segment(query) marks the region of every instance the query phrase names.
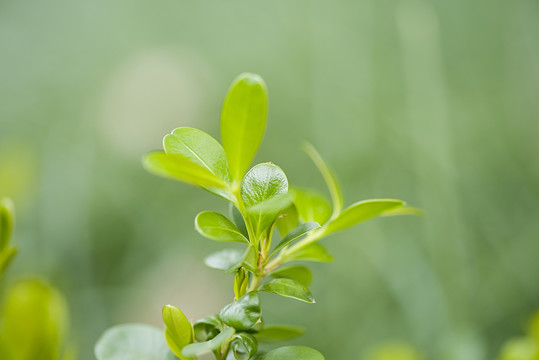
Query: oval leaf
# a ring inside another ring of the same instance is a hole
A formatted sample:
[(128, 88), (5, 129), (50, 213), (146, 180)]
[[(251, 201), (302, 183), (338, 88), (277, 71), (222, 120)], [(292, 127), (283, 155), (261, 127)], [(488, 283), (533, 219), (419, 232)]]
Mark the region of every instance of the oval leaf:
[(289, 346), (285, 347), (282, 347), (271, 351), (264, 356), (261, 360), (325, 360), (324, 356), (318, 351), (308, 347), (302, 346)]
[(329, 219), (331, 215), (331, 206), (324, 196), (315, 191), (311, 190), (294, 188), (292, 191), (294, 204), (302, 221), (307, 222), (313, 221), (324, 225)]
[(359, 202), (352, 205), (347, 208), (328, 224), (325, 234), (328, 234), (345, 229), (367, 220), (381, 215), (385, 212), (398, 208), (404, 205), (403, 201), (391, 199), (376, 199), (372, 200), (368, 200)]
[(222, 309), (219, 316), (222, 322), (238, 330), (247, 330), (254, 326), (261, 316), (259, 294), (257, 291), (252, 291), (234, 302), (229, 304)]
[(187, 357), (193, 357), (201, 355), (217, 350), (234, 335), (235, 331), (233, 328), (227, 328), (212, 339), (208, 341), (195, 343), (190, 344), (184, 347), (182, 351), (182, 356)]
[(295, 299), (309, 303), (314, 303), (315, 301), (311, 293), (305, 286), (298, 282), (294, 280), (285, 278), (279, 279), (274, 279), (265, 284), (261, 289), (263, 291), (276, 294), (281, 296)]
[(290, 326), (286, 325), (271, 325), (265, 327), (255, 334), (255, 336), (259, 341), (268, 342), (279, 342), (289, 340), (297, 337), (303, 334), (303, 329), (299, 327)]
[(244, 256), (244, 252), (238, 250), (232, 249), (225, 249), (212, 254), (208, 256), (204, 259), (204, 263), (209, 267), (215, 269), (228, 271), (239, 268), (242, 260)]
[(288, 245), (294, 241), (306, 237), (307, 233), (315, 229), (320, 228), (319, 224), (315, 222), (309, 222), (307, 223), (301, 224), (284, 237), (282, 241), (278, 244), (272, 252), (270, 256), (272, 256), (283, 248)]
[(211, 211), (206, 211), (198, 214), (195, 220), (195, 228), (200, 234), (209, 239), (219, 241), (232, 241), (243, 242), (248, 244), (249, 242), (232, 222), (222, 214)]
[(262, 78), (257, 74), (244, 73), (237, 77), (234, 81), (229, 90), (223, 106), (221, 118), (221, 136), (223, 145), (230, 167), (230, 171), (234, 180), (240, 182), (253, 159), (260, 145), (265, 131), (267, 112), (267, 103), (266, 86)]
[(182, 312), (178, 308), (168, 305), (164, 307), (162, 312), (163, 320), (166, 326), (165, 333), (165, 338), (167, 343), (174, 354), (183, 360), (187, 360), (192, 358), (183, 357), (181, 354), (183, 347), (193, 342), (193, 329), (190, 323)]
[(329, 254), (327, 250), (321, 245), (317, 243), (313, 243), (293, 253), (286, 256), (286, 262), (297, 260), (305, 261), (324, 262), (329, 262), (333, 261), (333, 256)]
[(312, 272), (307, 267), (298, 265), (280, 268), (279, 268), (271, 272), (269, 275), (274, 278), (286, 278), (294, 280), (306, 286), (310, 285), (312, 278)]
[(95, 348), (95, 353), (97, 360), (172, 360), (176, 358), (170, 351), (164, 338), (162, 330), (151, 326), (139, 324), (125, 324), (108, 329), (101, 337), (98, 341)]

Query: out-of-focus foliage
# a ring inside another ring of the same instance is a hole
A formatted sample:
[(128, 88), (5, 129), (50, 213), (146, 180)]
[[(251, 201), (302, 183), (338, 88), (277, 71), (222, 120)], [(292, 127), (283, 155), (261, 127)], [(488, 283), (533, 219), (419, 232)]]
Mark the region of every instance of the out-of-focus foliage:
[(377, 346), (369, 351), (369, 352), (364, 358), (364, 360), (421, 360), (424, 358), (413, 347), (409, 345), (404, 343), (394, 342), (388, 342)]
[[(200, 265), (209, 245), (195, 232), (191, 219), (199, 212), (223, 204), (188, 187), (148, 175), (140, 165), (140, 157), (150, 148), (161, 148), (160, 138), (178, 125), (202, 128), (218, 139), (218, 121), (226, 86), (241, 71), (260, 72), (271, 90), (267, 135), (255, 162), (274, 161), (284, 170), (293, 184), (311, 188), (322, 184), (308, 159), (298, 151), (298, 138), (312, 142), (339, 175), (345, 195), (356, 199), (386, 196), (405, 199), (428, 213), (422, 220), (392, 218), (343, 232), (327, 249), (340, 261), (313, 267), (317, 279), (312, 286), (319, 308), (304, 326), (325, 331), (307, 333), (296, 342), (317, 348), (330, 359), (356, 359), (359, 353), (391, 337), (412, 343), (430, 360), (487, 360), (497, 357), (504, 341), (520, 331), (522, 323), (539, 305), (539, 243), (539, 162), (538, 122), (539, 104), (539, 6), (536, 0), (340, 0), (328, 1), (174, 0), (134, 1), (2, 0), (0, 8), (0, 196), (10, 196), (17, 203), (17, 260), (10, 265), (7, 280), (39, 272), (64, 292), (72, 310), (72, 333), (83, 360), (94, 359), (92, 348), (104, 328), (127, 320), (161, 325), (161, 304), (186, 304), (181, 309), (197, 318), (231, 300), (230, 282)], [(300, 303), (287, 314), (266, 313), (271, 322), (301, 324), (302, 312)], [(325, 283), (332, 283), (332, 293), (322, 291)], [(280, 300), (268, 297), (268, 310)], [(221, 296), (202, 298), (210, 290)], [(339, 342), (345, 332), (352, 341)], [(354, 326), (347, 324), (349, 318), (358, 319)]]
[(500, 355), (499, 354), (498, 360), (539, 360), (539, 311), (531, 319), (526, 336), (516, 337), (509, 340), (503, 345)]

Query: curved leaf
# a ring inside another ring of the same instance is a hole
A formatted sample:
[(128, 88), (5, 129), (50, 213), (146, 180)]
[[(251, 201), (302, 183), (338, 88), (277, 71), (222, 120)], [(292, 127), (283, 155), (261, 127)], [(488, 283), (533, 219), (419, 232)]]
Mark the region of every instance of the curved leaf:
[(315, 301), (310, 291), (302, 284), (294, 280), (285, 278), (278, 279), (274, 279), (265, 284), (261, 289), (263, 291), (276, 294), (285, 297), (287, 297), (302, 301), (309, 303), (314, 303)]
[(316, 191), (304, 189), (295, 188), (290, 191), (293, 195), (293, 201), (300, 217), (303, 222), (308, 222), (313, 221), (324, 225), (329, 219), (331, 215), (331, 206), (324, 196), (320, 194)]
[(407, 206), (402, 206), (391, 210), (386, 211), (380, 215), (383, 217), (387, 217), (396, 216), (407, 215), (418, 216), (422, 217), (425, 216), (424, 210), (416, 208)]
[(261, 316), (259, 294), (256, 290), (248, 293), (236, 301), (229, 304), (222, 309), (219, 315), (220, 320), (224, 323), (238, 330), (247, 330), (254, 326)]
[(230, 347), (233, 353), (236, 360), (247, 360), (251, 358), (256, 352), (258, 348), (258, 344), (256, 338), (249, 334), (245, 333), (240, 333), (235, 335), (230, 344)]
[(271, 351), (264, 356), (261, 360), (325, 360), (324, 356), (318, 351), (308, 347), (302, 346), (289, 346), (285, 347), (282, 347)]
[(268, 342), (279, 342), (288, 340), (303, 335), (303, 329), (299, 327), (290, 326), (286, 325), (271, 325), (265, 327), (255, 334), (255, 336), (259, 341)]
[(248, 168), (254, 157), (262, 140), (265, 131), (267, 112), (267, 103), (266, 86), (262, 78), (255, 74), (245, 73), (238, 76), (234, 81), (229, 90), (223, 106), (221, 117), (221, 136), (223, 145), (228, 161), (233, 179), (239, 182), (242, 178)]
[(345, 229), (367, 220), (383, 214), (388, 211), (396, 209), (404, 205), (403, 201), (391, 199), (375, 199), (373, 200), (369, 200), (358, 202), (350, 206), (340, 213), (337, 218), (333, 219), (328, 225), (324, 234), (328, 234)]
[(249, 237), (245, 222), (241, 213), (238, 209), (234, 204), (230, 203), (229, 206), (229, 215), (233, 220), (234, 223), (240, 232), (247, 238)]
[(325, 181), (327, 185), (332, 199), (333, 207), (333, 216), (339, 214), (342, 209), (343, 205), (343, 198), (342, 191), (338, 182), (336, 178), (313, 145), (309, 143), (304, 143), (302, 148), (305, 152), (311, 159), (317, 167), (323, 176)]
[(234, 335), (235, 331), (233, 328), (227, 328), (220, 333), (212, 339), (204, 342), (193, 343), (188, 345), (183, 348), (182, 352), (182, 356), (187, 357), (193, 357), (201, 355), (217, 350)]
[(165, 338), (168, 345), (172, 352), (182, 360), (187, 360), (192, 359), (181, 356), (181, 351), (183, 347), (193, 342), (193, 329), (190, 323), (180, 309), (170, 305), (166, 305), (163, 309), (162, 314), (163, 320), (166, 326), (165, 333)]
[(285, 278), (294, 280), (308, 287), (312, 279), (312, 273), (309, 268), (299, 265), (290, 266), (279, 268), (271, 272), (269, 275), (274, 278)]
[(222, 214), (211, 211), (206, 211), (198, 214), (195, 220), (195, 228), (200, 234), (209, 239), (219, 241), (232, 241), (243, 242), (248, 244), (249, 242), (232, 222)]
[(231, 249), (226, 249), (211, 254), (204, 259), (204, 263), (209, 267), (215, 269), (228, 271), (239, 268), (242, 260), (244, 256), (244, 252), (239, 250)]
[(207, 341), (212, 339), (216, 336), (222, 331), (223, 331), (224, 327), (220, 320), (214, 315), (199, 320), (194, 323), (193, 327), (195, 338), (198, 342), (202, 342)]
[(245, 295), (248, 286), (249, 280), (249, 274), (243, 267), (239, 269), (238, 270), (234, 278), (234, 289), (235, 299), (238, 299)]
[(139, 324), (124, 324), (108, 329), (101, 337), (98, 341), (95, 348), (95, 355), (98, 360), (172, 360), (176, 358), (169, 349), (165, 340), (162, 330), (151, 326)]
[(280, 250), (294, 241), (306, 237), (307, 233), (315, 229), (320, 228), (319, 224), (315, 222), (310, 222), (301, 224), (284, 237), (282, 241), (277, 245), (270, 255), (271, 256), (278, 252)]
[(333, 261), (333, 256), (329, 254), (327, 250), (321, 245), (317, 243), (313, 243), (291, 254), (286, 256), (286, 262), (298, 260), (304, 261), (325, 262), (329, 262)]

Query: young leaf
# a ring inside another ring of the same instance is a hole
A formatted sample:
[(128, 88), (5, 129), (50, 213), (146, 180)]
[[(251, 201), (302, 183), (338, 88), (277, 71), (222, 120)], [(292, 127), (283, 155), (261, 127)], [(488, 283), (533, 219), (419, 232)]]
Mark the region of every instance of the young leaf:
[(255, 336), (259, 341), (266, 342), (279, 342), (289, 340), (297, 337), (303, 334), (303, 329), (299, 327), (290, 326), (286, 325), (271, 325), (265, 327), (255, 334)]
[(254, 273), (257, 272), (258, 262), (258, 251), (254, 244), (251, 244), (244, 253), (242, 262), (240, 263), (238, 267), (241, 266), (245, 267), (248, 271), (250, 271)]
[(310, 222), (301, 224), (284, 237), (282, 241), (278, 244), (272, 252), (270, 256), (274, 255), (276, 253), (286, 246), (287, 246), (294, 241), (306, 237), (307, 233), (315, 229), (320, 228), (319, 224), (315, 222)]
[(281, 238), (285, 236), (298, 226), (299, 221), (299, 217), (298, 212), (294, 204), (292, 203), (285, 209), (281, 213), (276, 221), (276, 225), (281, 236)]
[(214, 253), (208, 256), (204, 259), (204, 263), (209, 267), (215, 269), (228, 271), (239, 268), (245, 253), (239, 250), (231, 249), (226, 249)]
[(279, 279), (281, 278), (285, 278), (294, 280), (306, 286), (310, 284), (312, 279), (312, 275), (311, 271), (307, 267), (299, 265), (292, 265), (294, 266), (282, 267), (277, 269), (271, 272), (268, 276)]
[(181, 351), (183, 347), (193, 342), (193, 329), (190, 323), (182, 312), (178, 308), (168, 305), (164, 307), (162, 312), (163, 320), (166, 326), (165, 333), (165, 338), (168, 345), (172, 352), (182, 360), (187, 360), (192, 359), (181, 356)]
[(13, 205), (12, 201), (6, 198), (0, 201), (0, 252), (6, 248), (9, 242), (12, 233), (13, 215), (14, 214)]
[(247, 330), (254, 326), (261, 316), (259, 294), (256, 290), (248, 293), (236, 301), (229, 304), (222, 309), (219, 315), (220, 320), (224, 323), (238, 330)]
[(312, 144), (308, 143), (304, 143), (302, 148), (315, 164), (323, 176), (325, 181), (327, 185), (332, 199), (333, 207), (333, 216), (339, 214), (342, 209), (343, 205), (343, 198), (341, 188), (334, 175)]
[(355, 225), (359, 223), (375, 217), (381, 215), (387, 211), (396, 209), (404, 205), (403, 201), (390, 199), (379, 199), (374, 200), (368, 200), (355, 203), (347, 208), (328, 224), (325, 234), (333, 233)]
[(331, 215), (331, 206), (325, 198), (325, 197), (315, 191), (311, 190), (294, 188), (290, 191), (293, 195), (293, 201), (300, 217), (303, 222), (309, 222), (313, 221), (324, 225)]
[(305, 286), (298, 282), (294, 280), (285, 278), (279, 279), (274, 279), (265, 284), (261, 289), (263, 291), (276, 294), (281, 296), (295, 299), (309, 303), (315, 303), (314, 299), (311, 293)]
[(303, 346), (289, 346), (285, 347), (281, 347), (271, 351), (261, 358), (263, 360), (325, 360), (324, 356), (319, 352), (311, 348)]
[(223, 215), (219, 213), (211, 211), (205, 211), (200, 213), (199, 213), (195, 219), (195, 228), (200, 234), (209, 239), (219, 241), (232, 241), (243, 242), (249, 244), (249, 242), (232, 222)]
[(216, 336), (222, 331), (223, 331), (224, 327), (220, 320), (214, 315), (201, 319), (195, 322), (193, 326), (195, 338), (198, 342), (202, 342), (207, 341), (212, 339)]
[(246, 292), (248, 286), (249, 280), (249, 274), (243, 267), (237, 270), (234, 280), (234, 288), (235, 298), (238, 299), (242, 297)]
[(256, 339), (252, 335), (245, 333), (240, 333), (235, 335), (230, 344), (232, 351), (236, 360), (246, 360), (250, 359), (256, 352), (258, 348), (258, 344)]
[(244, 73), (237, 77), (234, 81), (228, 93), (223, 106), (221, 118), (221, 134), (223, 146), (227, 157), (233, 179), (239, 183), (253, 159), (260, 145), (265, 131), (267, 112), (267, 103), (266, 86), (262, 78), (255, 74)]
[(229, 206), (229, 214), (239, 231), (247, 238), (249, 237), (247, 229), (243, 217), (238, 209), (234, 204), (230, 203)]
[(217, 350), (234, 335), (235, 331), (233, 328), (227, 328), (220, 333), (212, 339), (204, 342), (193, 343), (188, 345), (183, 348), (182, 352), (182, 356), (187, 357), (193, 357), (205, 354)]
[(323, 246), (317, 243), (313, 243), (291, 254), (286, 256), (286, 262), (299, 260), (304, 261), (325, 262), (329, 262), (333, 261), (333, 258)]

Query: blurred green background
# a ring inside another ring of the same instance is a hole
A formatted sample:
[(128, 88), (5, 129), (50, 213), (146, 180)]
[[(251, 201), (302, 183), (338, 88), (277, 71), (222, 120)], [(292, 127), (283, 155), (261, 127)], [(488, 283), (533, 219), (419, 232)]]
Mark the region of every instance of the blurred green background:
[(106, 327), (123, 322), (144, 322), (160, 325), (161, 305), (174, 303), (193, 319), (215, 312), (232, 299), (232, 277), (205, 268), (201, 261), (207, 253), (222, 248), (194, 233), (193, 218), (201, 210), (226, 211), (226, 204), (201, 190), (150, 175), (141, 168), (140, 157), (149, 150), (160, 148), (162, 136), (179, 126), (195, 126), (219, 138), (219, 110), (230, 82), (242, 71), (262, 74), (269, 87), (270, 109), (266, 136), (256, 161), (273, 161), (284, 169), (292, 184), (323, 188), (322, 178), (298, 146), (302, 140), (312, 141), (340, 177), (348, 202), (375, 197), (398, 197), (426, 210), (427, 218), (395, 218), (375, 220), (324, 241), (337, 261), (314, 266), (314, 306), (264, 296), (266, 322), (305, 324), (309, 331), (294, 343), (314, 346), (331, 359), (359, 359), (379, 343), (400, 342), (417, 348), (429, 360), (485, 360), (493, 357), (507, 338), (522, 331), (527, 319), (539, 305), (539, 3), (535, 0), (366, 0), (346, 1), (282, 0), (262, 1), (108, 0), (76, 1), (0, 0), (0, 196), (12, 196), (18, 210), (15, 240), (21, 251), (9, 273), (9, 281), (34, 274), (49, 280), (66, 295), (71, 311), (71, 337), (82, 359), (93, 359), (92, 346)]

